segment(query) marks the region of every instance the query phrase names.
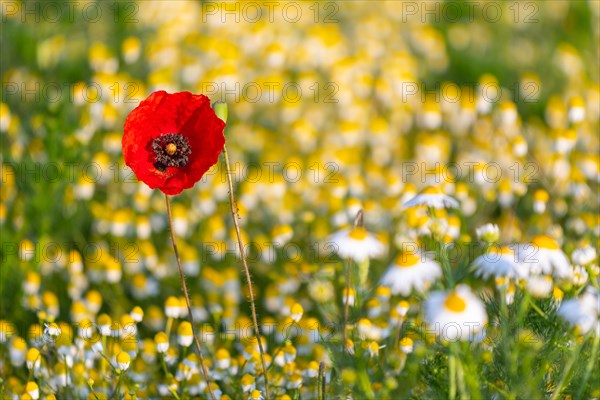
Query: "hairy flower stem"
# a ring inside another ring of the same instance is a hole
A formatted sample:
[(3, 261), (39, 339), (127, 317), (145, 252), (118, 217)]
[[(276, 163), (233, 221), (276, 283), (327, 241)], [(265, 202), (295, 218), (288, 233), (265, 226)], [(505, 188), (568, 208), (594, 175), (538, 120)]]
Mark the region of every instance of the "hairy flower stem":
[(231, 212), (238, 243), (240, 254), (244, 269), (248, 286), (249, 294), (249, 300), (251, 307), (252, 320), (253, 322), (255, 335), (258, 342), (260, 356), (265, 383), (265, 396), (266, 400), (270, 400), (269, 389), (268, 376), (263, 347), (257, 319), (256, 310), (252, 280), (246, 258), (245, 248), (242, 241), (240, 229), (238, 221), (239, 217), (234, 194), (232, 174), (226, 145), (225, 144), (223, 151), (227, 173), (227, 177), (229, 189), (229, 196)]
[(165, 195), (170, 231), (170, 235), (173, 247), (177, 262), (182, 288), (185, 298), (189, 319), (192, 329), (193, 336), (201, 367), (207, 386), (210, 395), (213, 400), (217, 400), (210, 384), (210, 379), (199, 340), (198, 339), (188, 291), (176, 242), (174, 233), (171, 210), (170, 200), (168, 195)]

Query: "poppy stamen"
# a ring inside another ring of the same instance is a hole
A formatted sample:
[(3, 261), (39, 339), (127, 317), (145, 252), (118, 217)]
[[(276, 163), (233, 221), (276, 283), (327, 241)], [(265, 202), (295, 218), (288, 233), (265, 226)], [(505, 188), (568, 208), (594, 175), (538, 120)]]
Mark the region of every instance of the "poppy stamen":
[(188, 163), (191, 150), (188, 139), (183, 135), (176, 133), (168, 133), (155, 138), (152, 142), (152, 147), (156, 160), (155, 164), (156, 168), (163, 172), (166, 170), (166, 167), (180, 167), (184, 166)]
[(173, 156), (177, 150), (177, 146), (173, 143), (168, 143), (170, 144), (167, 144), (166, 148), (165, 148), (168, 155)]

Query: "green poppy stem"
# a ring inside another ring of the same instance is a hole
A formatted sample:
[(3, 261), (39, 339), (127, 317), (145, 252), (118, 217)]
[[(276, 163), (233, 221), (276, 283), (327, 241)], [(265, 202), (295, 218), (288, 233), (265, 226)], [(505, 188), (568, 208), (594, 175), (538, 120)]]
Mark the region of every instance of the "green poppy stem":
[(209, 374), (197, 335), (188, 291), (176, 242), (174, 233), (171, 210), (170, 200), (168, 195), (165, 195), (170, 231), (170, 235), (173, 247), (177, 262), (182, 288), (186, 302), (190, 324), (191, 324), (193, 336), (196, 348), (198, 352), (199, 359), (204, 377), (207, 384), (207, 388), (212, 399), (216, 400), (216, 398), (211, 387)]
[(268, 370), (266, 364), (264, 355), (265, 353), (260, 335), (259, 324), (258, 326), (253, 286), (251, 276), (246, 258), (245, 248), (242, 241), (240, 228), (238, 221), (239, 217), (235, 200), (234, 193), (232, 174), (230, 163), (226, 146), (224, 146), (223, 151), (227, 174), (226, 172), (229, 189), (229, 198), (231, 213), (235, 230), (240, 253), (240, 257), (242, 261), (248, 286), (249, 294), (249, 300), (251, 307), (251, 311), (254, 330), (258, 345), (265, 383), (265, 396), (266, 400), (270, 400), (268, 376)]

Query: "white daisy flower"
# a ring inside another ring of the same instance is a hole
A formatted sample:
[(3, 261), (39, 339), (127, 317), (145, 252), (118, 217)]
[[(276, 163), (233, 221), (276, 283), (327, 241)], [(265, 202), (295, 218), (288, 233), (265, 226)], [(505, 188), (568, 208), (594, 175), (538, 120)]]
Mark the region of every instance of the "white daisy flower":
[(355, 347), (353, 342), (351, 339), (347, 339), (344, 347), (346, 351), (347, 352), (351, 355), (354, 355), (355, 353)]
[(548, 192), (544, 190), (537, 190), (534, 194), (533, 209), (535, 213), (541, 214), (545, 212), (547, 207), (547, 204), (549, 200), (550, 196)]
[(531, 242), (527, 244), (521, 245), (517, 248), (516, 255), (519, 262), (527, 266), (531, 274), (541, 274), (552, 275), (557, 278), (561, 279), (565, 279), (570, 277), (572, 273), (572, 269), (569, 260), (560, 247), (556, 240), (546, 235), (540, 235), (533, 238)]
[(245, 374), (241, 379), (241, 383), (243, 392), (250, 392), (254, 390), (255, 390), (256, 385), (255, 384), (255, 377), (250, 374)]
[(95, 183), (91, 180), (83, 179), (79, 179), (78, 183), (73, 187), (73, 192), (76, 198), (82, 200), (89, 200), (93, 196), (95, 189)]
[(513, 304), (516, 290), (516, 286), (511, 283), (509, 283), (506, 288), (505, 297), (506, 304), (509, 305)]
[(31, 397), (31, 399), (35, 400), (39, 399), (40, 394), (38, 385), (33, 381), (28, 381), (30, 382), (27, 382), (25, 390), (27, 394)]
[(177, 334), (178, 332), (177, 341), (179, 345), (185, 347), (189, 347), (192, 343), (194, 338), (193, 333), (192, 327), (190, 323), (186, 321), (184, 321), (179, 324)]
[(576, 124), (584, 120), (586, 115), (585, 102), (582, 97), (573, 97), (570, 102), (570, 106), (568, 112), (568, 117), (571, 122)]
[(430, 285), (434, 281), (442, 276), (442, 271), (440, 266), (437, 262), (427, 255), (423, 253), (401, 253), (388, 268), (382, 277), (380, 283), (383, 286), (389, 287), (394, 295), (400, 294), (405, 297), (409, 295), (413, 289), (419, 292), (425, 291)]
[(574, 326), (578, 328), (581, 334), (585, 334), (591, 330), (594, 329), (596, 335), (600, 335), (600, 291), (590, 286), (589, 285), (585, 292), (578, 298), (563, 301), (557, 313), (561, 317)]
[(226, 349), (222, 348), (216, 351), (215, 357), (216, 361), (216, 365), (218, 369), (224, 370), (230, 367), (231, 363), (231, 358), (230, 354)]
[(297, 373), (293, 373), (289, 378), (286, 387), (289, 389), (299, 389), (302, 385), (302, 377), (301, 375)]
[(304, 375), (308, 378), (314, 378), (318, 377), (319, 371), (319, 363), (315, 361), (310, 361), (306, 369), (304, 371)]
[(531, 295), (537, 298), (545, 298), (549, 296), (552, 292), (553, 288), (553, 284), (552, 277), (548, 275), (535, 275), (528, 278), (526, 286)]
[(380, 348), (377, 342), (376, 341), (372, 341), (372, 342), (368, 344), (367, 350), (370, 357), (373, 358), (377, 357), (379, 354), (379, 350)]
[(396, 306), (395, 308), (398, 313), (399, 316), (404, 317), (406, 316), (410, 307), (410, 305), (407, 301), (403, 300), (401, 300)]
[(596, 250), (592, 247), (588, 245), (577, 249), (572, 252), (571, 257), (574, 263), (578, 265), (587, 265), (593, 262), (596, 258)]
[(358, 227), (351, 229), (343, 229), (329, 236), (328, 241), (334, 246), (333, 249), (341, 258), (350, 258), (357, 262), (361, 262), (369, 258), (375, 258), (383, 254), (384, 250), (383, 244), (373, 235), (369, 233), (362, 227)]
[(589, 277), (589, 276), (584, 266), (576, 265), (573, 267), (573, 271), (572, 280), (573, 284), (580, 286), (584, 285), (587, 281)]
[(428, 323), (429, 329), (434, 331), (437, 336), (442, 340), (452, 341), (459, 340), (479, 341), (483, 339), (484, 334), (488, 319), (484, 304), (471, 290), (467, 285), (458, 285), (454, 290), (449, 292), (441, 291), (432, 292), (425, 303), (425, 319)]
[(45, 323), (44, 334), (44, 335), (53, 337), (57, 337), (61, 334), (61, 330), (57, 324), (55, 323)]
[(372, 323), (369, 319), (363, 318), (358, 321), (357, 326), (357, 330), (358, 334), (361, 339), (361, 340), (365, 340), (367, 337), (371, 337), (373, 332), (373, 325)]
[(119, 371), (125, 371), (129, 368), (131, 360), (131, 358), (128, 353), (124, 352), (120, 352), (116, 357), (117, 365)]
[(423, 190), (413, 198), (404, 203), (403, 207), (408, 208), (423, 205), (437, 209), (446, 208), (458, 208), (459, 204), (457, 200), (443, 193), (441, 188), (434, 186), (429, 186)]
[(412, 339), (408, 337), (405, 337), (400, 340), (399, 346), (402, 352), (406, 354), (412, 353), (414, 348), (414, 344)]
[(356, 294), (354, 289), (350, 288), (343, 288), (342, 291), (342, 303), (344, 304), (347, 302), (349, 306), (353, 307), (355, 303), (355, 298)]
[(263, 397), (261, 392), (258, 390), (253, 390), (250, 394), (248, 398), (250, 400), (263, 400), (264, 397)]
[(498, 278), (499, 277), (516, 278), (523, 278), (527, 277), (527, 266), (518, 262), (517, 257), (511, 248), (504, 246), (500, 247), (494, 246), (487, 251), (475, 259), (472, 266), (476, 267), (475, 275), (484, 279), (487, 279), (491, 276)]
[(493, 243), (497, 241), (500, 235), (500, 231), (498, 225), (494, 224), (488, 223), (476, 229), (476, 234), (479, 239), (489, 243)]

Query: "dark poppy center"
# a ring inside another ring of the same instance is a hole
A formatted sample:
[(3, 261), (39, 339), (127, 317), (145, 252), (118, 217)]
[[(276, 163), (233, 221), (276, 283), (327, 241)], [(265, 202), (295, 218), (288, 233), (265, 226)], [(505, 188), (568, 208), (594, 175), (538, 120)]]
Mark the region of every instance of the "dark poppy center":
[(184, 166), (188, 163), (191, 150), (188, 139), (184, 136), (178, 133), (169, 133), (167, 134), (163, 134), (152, 141), (152, 149), (155, 155), (156, 162), (155, 160), (154, 166), (159, 170), (164, 172), (167, 167), (180, 167)]

